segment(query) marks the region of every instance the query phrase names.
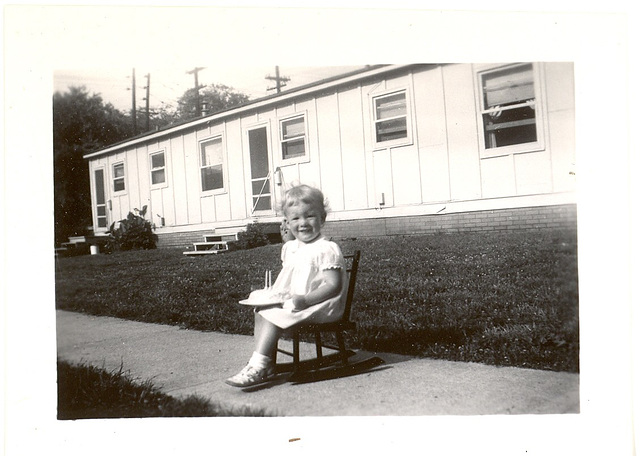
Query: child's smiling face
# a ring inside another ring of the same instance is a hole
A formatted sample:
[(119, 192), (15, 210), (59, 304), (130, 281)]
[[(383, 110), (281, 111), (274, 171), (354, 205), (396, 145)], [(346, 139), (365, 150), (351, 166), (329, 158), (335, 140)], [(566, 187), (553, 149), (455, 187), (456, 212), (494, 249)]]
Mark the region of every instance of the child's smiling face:
[(286, 213), (287, 222), (289, 229), (296, 239), (304, 243), (310, 243), (317, 239), (321, 233), (321, 228), (324, 223), (324, 212), (323, 208), (318, 208), (317, 206), (302, 202), (296, 204), (287, 208)]

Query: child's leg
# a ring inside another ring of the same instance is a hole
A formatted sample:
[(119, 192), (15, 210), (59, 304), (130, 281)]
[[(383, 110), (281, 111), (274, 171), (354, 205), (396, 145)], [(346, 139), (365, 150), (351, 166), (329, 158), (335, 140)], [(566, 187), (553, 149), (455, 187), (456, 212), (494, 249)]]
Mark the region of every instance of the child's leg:
[(277, 343), (282, 333), (281, 329), (262, 317), (256, 311), (255, 318), (254, 335), (256, 347), (246, 367), (233, 377), (228, 378), (225, 382), (230, 385), (238, 387), (246, 387), (268, 381), (275, 371), (275, 364), (277, 348)]
[(277, 343), (282, 334), (282, 329), (272, 323), (264, 318), (257, 312), (255, 315), (254, 338), (255, 340), (256, 352), (268, 357), (275, 362), (277, 350)]

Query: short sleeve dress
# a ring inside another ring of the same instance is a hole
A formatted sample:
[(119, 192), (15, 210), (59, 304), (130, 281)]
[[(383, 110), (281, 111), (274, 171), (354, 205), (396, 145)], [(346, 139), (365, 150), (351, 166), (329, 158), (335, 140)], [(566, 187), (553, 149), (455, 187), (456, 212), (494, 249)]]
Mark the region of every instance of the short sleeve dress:
[(288, 296), (295, 294), (304, 295), (316, 289), (323, 284), (323, 271), (330, 269), (340, 270), (342, 275), (342, 288), (340, 293), (335, 297), (299, 311), (288, 308), (270, 308), (259, 311), (260, 315), (280, 328), (285, 329), (302, 322), (313, 323), (319, 323), (337, 321), (342, 317), (347, 296), (348, 282), (345, 261), (341, 250), (337, 244), (322, 237), (315, 241), (307, 244), (295, 240), (289, 241), (283, 245), (281, 256), (283, 267), (273, 286), (273, 291), (282, 293)]

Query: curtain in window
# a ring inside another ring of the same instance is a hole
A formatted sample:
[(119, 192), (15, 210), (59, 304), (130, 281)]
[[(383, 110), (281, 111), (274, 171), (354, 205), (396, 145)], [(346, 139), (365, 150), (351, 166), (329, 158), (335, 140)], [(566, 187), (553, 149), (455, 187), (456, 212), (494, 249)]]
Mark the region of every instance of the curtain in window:
[(283, 159), (286, 159), (305, 155), (305, 142), (304, 138), (305, 134), (305, 125), (304, 117), (298, 117), (298, 118), (287, 120), (282, 122), (282, 147)]
[(406, 94), (403, 92), (381, 97), (375, 100), (376, 142), (388, 141), (407, 137), (407, 111)]
[(125, 173), (123, 164), (117, 164), (113, 166), (113, 172), (114, 178), (113, 180), (114, 192), (123, 191), (125, 190), (125, 184), (124, 177)]
[(222, 141), (219, 139), (203, 144), (202, 147), (202, 165), (203, 167), (212, 165), (217, 164), (221, 164), (223, 160), (222, 145)]
[(485, 100), (485, 109), (489, 109), (497, 106), (506, 106), (527, 101), (535, 98), (532, 69), (532, 65), (526, 65), (518, 67), (506, 69), (498, 72), (488, 74), (484, 76), (483, 81)]
[(406, 115), (406, 99), (404, 93), (399, 93), (387, 97), (381, 98), (376, 101), (376, 119), (379, 120)]
[(223, 188), (224, 186), (223, 165), (223, 160), (222, 139), (217, 139), (212, 141), (202, 144), (201, 149), (201, 158), (202, 166), (201, 170), (202, 190), (206, 191)]
[(165, 182), (165, 160), (164, 153), (157, 153), (152, 155), (151, 156), (151, 164), (152, 168), (151, 175), (153, 185), (157, 184), (161, 184)]
[(489, 149), (507, 146), (536, 142), (538, 137), (536, 122), (536, 99), (532, 64), (527, 64), (496, 70), (482, 75), (483, 107), (483, 119), (485, 134), (485, 148)]

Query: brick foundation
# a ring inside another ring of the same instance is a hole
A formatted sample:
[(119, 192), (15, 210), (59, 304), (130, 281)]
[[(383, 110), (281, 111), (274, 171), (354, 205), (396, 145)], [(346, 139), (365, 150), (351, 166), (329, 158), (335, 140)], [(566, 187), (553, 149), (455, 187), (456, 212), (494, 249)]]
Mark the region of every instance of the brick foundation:
[[(157, 248), (179, 248), (185, 251), (189, 250), (193, 250), (193, 242), (204, 242), (204, 235), (211, 235), (215, 230), (197, 230), (197, 231), (174, 233), (168, 233), (158, 234)], [(271, 238), (280, 239), (280, 223), (266, 223), (262, 225), (262, 227), (264, 233)]]
[(193, 242), (204, 242), (204, 234), (211, 234), (213, 230), (202, 230), (204, 231), (199, 231), (176, 233), (159, 234), (158, 237), (157, 248), (179, 248), (185, 250), (193, 250)]
[(495, 210), (461, 213), (418, 216), (395, 217), (391, 218), (329, 222), (324, 226), (323, 233), (328, 236), (337, 238), (427, 234), (518, 230), (537, 230), (550, 228), (557, 229), (577, 229), (577, 214), (575, 205), (562, 205), (560, 206), (549, 206)]
[[(383, 236), (494, 231), (556, 229), (577, 229), (577, 209), (575, 204), (564, 205), (520, 208), (419, 216), (407, 216), (373, 219), (366, 219), (339, 221), (327, 221), (322, 232), (328, 237), (338, 238)], [(202, 241), (204, 234), (212, 233), (209, 231), (159, 234), (158, 248), (179, 248), (186, 250), (193, 248), (193, 243)]]

